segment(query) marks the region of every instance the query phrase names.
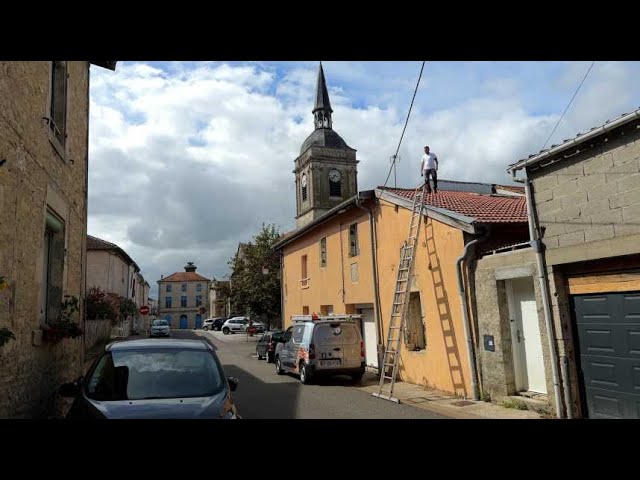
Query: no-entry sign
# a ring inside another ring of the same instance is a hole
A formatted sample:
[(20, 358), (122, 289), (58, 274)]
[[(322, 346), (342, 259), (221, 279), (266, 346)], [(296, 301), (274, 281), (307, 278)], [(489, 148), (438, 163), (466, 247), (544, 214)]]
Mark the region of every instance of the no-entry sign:
[(148, 314), (150, 310), (148, 306), (141, 306), (139, 309), (139, 313), (142, 315), (146, 315)]

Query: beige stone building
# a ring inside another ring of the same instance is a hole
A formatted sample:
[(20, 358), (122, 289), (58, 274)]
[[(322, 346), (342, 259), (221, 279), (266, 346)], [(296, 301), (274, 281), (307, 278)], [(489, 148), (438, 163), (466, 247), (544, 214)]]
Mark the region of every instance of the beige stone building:
[(188, 262), (184, 268), (186, 272), (176, 272), (158, 281), (159, 288), (158, 317), (166, 319), (173, 329), (186, 329), (201, 328), (208, 309), (209, 301), (210, 280), (195, 272), (197, 268), (193, 262)]
[(140, 296), (136, 289), (140, 291), (140, 268), (127, 253), (117, 245), (88, 234), (87, 239), (87, 288), (98, 287), (106, 292), (115, 294), (136, 301)]
[[(140, 268), (126, 252), (117, 245), (93, 236), (87, 235), (87, 288), (98, 287), (105, 292), (115, 294), (133, 301), (138, 308), (144, 305), (148, 305), (148, 300), (150, 287), (140, 272)], [(137, 314), (132, 317), (132, 329), (138, 331), (147, 330), (149, 321), (148, 317)]]
[[(56, 409), (56, 390), (61, 383), (72, 380), (82, 373), (83, 341), (79, 338), (54, 342), (43, 340), (43, 328), (58, 320), (62, 302), (67, 294), (79, 298), (81, 313), (84, 308), (86, 251), (89, 96), (90, 63), (81, 61), (7, 62), (0, 63), (0, 273), (9, 287), (0, 291), (0, 328), (9, 328), (16, 337), (0, 349), (0, 418), (23, 418), (51, 415)], [(116, 62), (91, 62), (114, 71)], [(84, 327), (82, 314), (74, 318)]]

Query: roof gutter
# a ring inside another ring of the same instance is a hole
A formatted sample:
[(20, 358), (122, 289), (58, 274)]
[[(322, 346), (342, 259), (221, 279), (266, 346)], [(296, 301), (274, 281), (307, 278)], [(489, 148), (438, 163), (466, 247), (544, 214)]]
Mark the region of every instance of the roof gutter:
[(507, 171), (513, 175), (516, 171), (539, 162), (573, 146), (581, 144), (588, 140), (612, 130), (629, 122), (636, 118), (640, 117), (640, 108), (633, 112), (595, 129), (588, 132), (571, 140), (532, 157), (509, 166)]
[[(383, 347), (382, 340), (384, 335), (382, 327), (382, 318), (380, 308), (380, 297), (378, 275), (377, 248), (377, 243), (375, 227), (375, 217), (372, 208), (363, 206), (363, 198), (375, 198), (375, 192), (369, 192), (363, 196), (360, 192), (356, 201), (356, 206), (369, 214), (371, 245), (372, 269), (373, 275), (374, 297), (374, 306), (376, 319), (377, 333), (377, 347), (378, 365), (381, 365), (381, 355)], [(381, 371), (380, 366), (378, 371)]]
[(457, 260), (456, 264), (457, 268), (457, 273), (458, 287), (463, 317), (463, 324), (467, 347), (467, 351), (469, 364), (471, 385), (472, 394), (475, 401), (479, 399), (476, 362), (475, 360), (472, 331), (468, 313), (467, 297), (464, 286), (462, 267), (462, 262), (468, 263), (472, 256), (471, 251), (471, 247), (485, 240), (490, 236), (488, 228), (481, 236), (472, 240), (465, 245), (463, 253)]

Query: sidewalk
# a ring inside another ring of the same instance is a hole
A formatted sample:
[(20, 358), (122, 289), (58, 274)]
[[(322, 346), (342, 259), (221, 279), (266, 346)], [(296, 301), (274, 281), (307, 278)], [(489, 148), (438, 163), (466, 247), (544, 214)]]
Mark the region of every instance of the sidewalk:
[[(465, 400), (458, 398), (453, 395), (439, 391), (426, 389), (418, 385), (397, 381), (394, 386), (393, 396), (399, 399), (400, 403), (435, 412), (450, 417), (458, 419), (537, 419), (544, 418), (542, 414), (529, 410), (521, 410), (514, 408), (507, 408), (493, 403), (481, 401)], [(370, 394), (379, 390), (377, 375), (367, 373), (359, 390)]]

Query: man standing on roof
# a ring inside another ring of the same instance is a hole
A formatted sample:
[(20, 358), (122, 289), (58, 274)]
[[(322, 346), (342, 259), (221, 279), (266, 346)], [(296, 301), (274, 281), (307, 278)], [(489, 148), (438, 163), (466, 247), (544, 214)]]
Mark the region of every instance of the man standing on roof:
[(429, 179), (430, 175), (433, 179), (433, 187), (434, 193), (437, 193), (437, 179), (438, 159), (436, 154), (430, 151), (429, 146), (424, 146), (424, 155), (422, 156), (421, 169), (421, 176), (424, 176), (427, 188), (427, 193), (431, 194), (431, 189)]

